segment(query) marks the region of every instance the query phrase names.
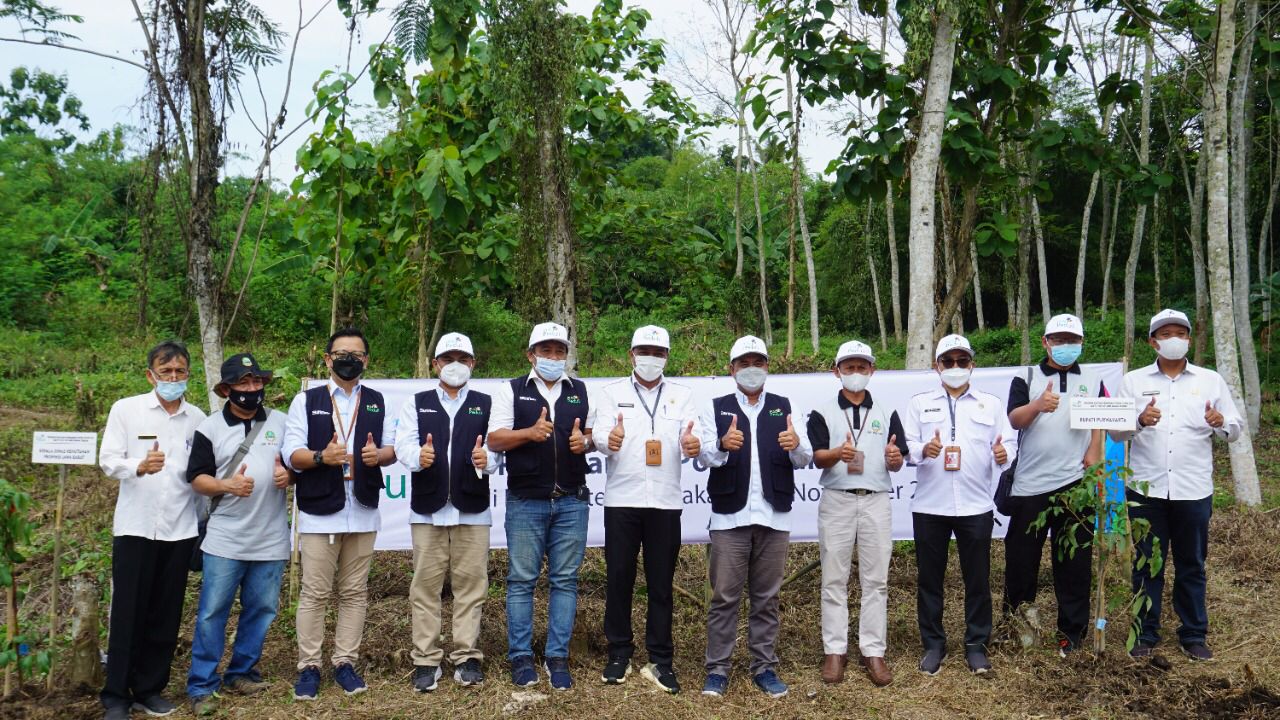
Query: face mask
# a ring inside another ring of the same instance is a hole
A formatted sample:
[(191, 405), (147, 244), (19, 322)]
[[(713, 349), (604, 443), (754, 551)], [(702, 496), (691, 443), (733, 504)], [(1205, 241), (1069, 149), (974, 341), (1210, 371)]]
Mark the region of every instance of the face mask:
[(229, 400), (234, 404), (246, 410), (255, 411), (261, 406), (264, 400), (265, 392), (264, 388), (252, 391), (243, 391), (231, 390)]
[(182, 398), (186, 391), (188, 383), (187, 379), (180, 381), (157, 381), (155, 388), (157, 393), (163, 400), (171, 402)]
[(653, 382), (662, 376), (667, 359), (653, 356), (635, 356), (635, 374), (642, 380), (646, 382)]
[(469, 381), (471, 374), (471, 368), (464, 363), (455, 361), (448, 364), (441, 368), (439, 374), (440, 380), (452, 387), (460, 387)]
[(1075, 363), (1082, 353), (1082, 343), (1052, 346), (1050, 349), (1051, 359), (1058, 365), (1062, 367), (1069, 367)]
[(841, 374), (841, 381), (844, 389), (852, 393), (862, 392), (867, 387), (871, 375), (858, 373)]
[(555, 360), (547, 358), (539, 357), (536, 358), (535, 369), (538, 375), (545, 380), (551, 382), (557, 381), (563, 375), (566, 364), (565, 360)]
[(350, 381), (360, 377), (364, 369), (364, 362), (358, 358), (350, 357), (341, 357), (333, 360), (332, 365), (333, 372), (340, 378), (346, 381)]
[(963, 387), (969, 382), (971, 374), (971, 368), (960, 368), (956, 367), (942, 370), (940, 374), (942, 382), (947, 386), (953, 389), (958, 389)]
[(1175, 361), (1182, 360), (1187, 355), (1189, 347), (1189, 341), (1184, 338), (1173, 337), (1157, 341), (1158, 348), (1157, 351), (1160, 356), (1166, 360)]
[(766, 369), (752, 366), (740, 369), (735, 375), (735, 379), (738, 385), (744, 390), (750, 392), (754, 392), (760, 390), (764, 385), (768, 374)]

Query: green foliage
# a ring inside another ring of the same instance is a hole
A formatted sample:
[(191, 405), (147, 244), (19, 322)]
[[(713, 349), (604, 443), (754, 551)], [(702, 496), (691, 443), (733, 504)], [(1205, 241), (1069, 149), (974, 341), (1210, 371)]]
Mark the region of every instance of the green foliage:
[(64, 119), (81, 131), (89, 131), (88, 118), (83, 114), (81, 101), (67, 90), (67, 78), (37, 69), (32, 71), (24, 66), (16, 66), (10, 73), (9, 87), (0, 82), (0, 136), (36, 134), (40, 127), (52, 132), (55, 137), (48, 142), (54, 150), (64, 150), (76, 141), (75, 135), (62, 126)]
[[(0, 480), (0, 588), (16, 588), (18, 567), (27, 560), (23, 548), (31, 543), (34, 529), (27, 516), (31, 508), (31, 497), (4, 480)], [(16, 665), (20, 676), (30, 675), (35, 671), (47, 672), (50, 662), (48, 649), (39, 649), (35, 652), (29, 652), (27, 648), (37, 648), (42, 639), (30, 633), (15, 632), (15, 637), (0, 649), (0, 667)]]

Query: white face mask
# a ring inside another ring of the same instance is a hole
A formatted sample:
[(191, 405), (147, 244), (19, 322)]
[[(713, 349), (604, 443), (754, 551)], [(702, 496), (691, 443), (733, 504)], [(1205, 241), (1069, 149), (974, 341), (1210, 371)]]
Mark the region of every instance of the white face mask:
[(940, 372), (942, 382), (947, 386), (953, 389), (958, 389), (963, 387), (970, 382), (971, 368), (965, 368), (953, 367), (955, 368), (945, 369)]
[(469, 381), (471, 374), (471, 368), (464, 363), (455, 361), (447, 364), (441, 368), (439, 374), (441, 381), (452, 387), (460, 387)]
[(841, 374), (841, 380), (843, 388), (852, 393), (857, 393), (866, 389), (870, 379), (870, 374), (852, 373), (849, 374)]
[(635, 367), (635, 375), (645, 382), (653, 382), (662, 376), (667, 360), (664, 358), (653, 356), (638, 355), (634, 357)]
[(744, 390), (750, 392), (755, 392), (761, 389), (764, 385), (768, 374), (766, 369), (752, 366), (738, 370), (734, 377), (738, 385)]
[(1157, 341), (1157, 353), (1166, 360), (1177, 361), (1184, 359), (1188, 352), (1189, 346), (1189, 342), (1187, 339), (1178, 337), (1171, 337), (1166, 339)]

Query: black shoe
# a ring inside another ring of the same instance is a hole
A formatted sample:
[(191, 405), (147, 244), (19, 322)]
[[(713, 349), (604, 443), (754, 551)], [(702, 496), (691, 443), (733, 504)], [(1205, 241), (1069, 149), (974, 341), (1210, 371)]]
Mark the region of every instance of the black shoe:
[(671, 694), (678, 694), (681, 689), (675, 674), (670, 664), (662, 664), (648, 663), (641, 671), (641, 675), (653, 683), (662, 690)]
[(943, 660), (946, 656), (945, 650), (940, 648), (935, 648), (926, 650), (926, 651), (919, 664), (920, 671), (932, 676), (938, 674)]
[(177, 710), (177, 706), (162, 696), (158, 694), (139, 700), (135, 700), (132, 706), (134, 710), (139, 710), (152, 717), (162, 717), (167, 716)]
[(413, 677), (413, 687), (416, 692), (424, 693), (434, 691), (438, 685), (438, 681), (441, 676), (441, 668), (438, 666), (415, 666)]
[(990, 672), (992, 668), (985, 650), (979, 647), (976, 647), (966, 652), (966, 662), (971, 672), (975, 674), (984, 674)]
[(1064, 659), (1079, 649), (1079, 644), (1067, 638), (1061, 638), (1058, 643), (1058, 651), (1059, 657)]
[(631, 671), (631, 667), (630, 658), (622, 655), (611, 655), (604, 669), (603, 669), (601, 678), (603, 683), (614, 685), (624, 683)]
[(455, 667), (454, 680), (457, 684), (464, 686), (473, 686), (482, 684), (485, 678), (480, 661), (474, 657), (463, 662)]
[(1190, 659), (1201, 662), (1213, 660), (1213, 653), (1207, 645), (1202, 642), (1194, 642), (1181, 645), (1183, 653)]
[(130, 720), (130, 705), (117, 705), (105, 708), (104, 720)]

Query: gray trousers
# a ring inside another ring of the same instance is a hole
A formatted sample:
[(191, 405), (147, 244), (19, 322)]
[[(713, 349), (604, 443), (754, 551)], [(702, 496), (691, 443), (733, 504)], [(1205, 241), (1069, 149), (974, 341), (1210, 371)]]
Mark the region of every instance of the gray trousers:
[(708, 615), (708, 634), (706, 654), (706, 669), (709, 674), (729, 675), (732, 653), (736, 642), (739, 610), (744, 584), (748, 586), (749, 598), (748, 636), (752, 677), (777, 666), (775, 643), (779, 628), (779, 598), (789, 543), (789, 533), (758, 525), (753, 525), (725, 530), (711, 530), (710, 579), (712, 587), (712, 596)]

